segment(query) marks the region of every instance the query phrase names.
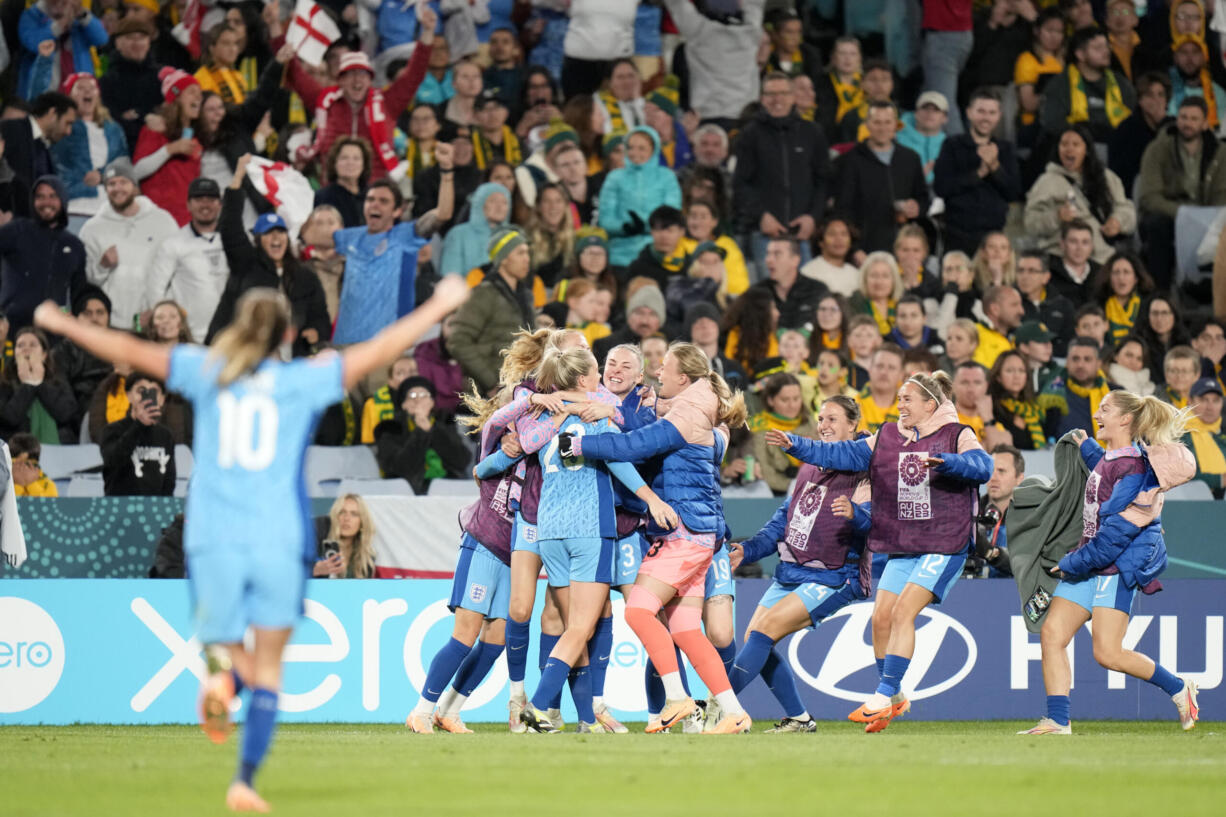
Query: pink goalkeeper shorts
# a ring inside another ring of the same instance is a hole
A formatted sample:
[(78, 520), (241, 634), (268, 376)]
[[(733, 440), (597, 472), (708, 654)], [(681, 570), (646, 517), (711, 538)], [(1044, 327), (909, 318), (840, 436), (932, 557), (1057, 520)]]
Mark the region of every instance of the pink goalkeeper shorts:
[(715, 534), (691, 533), (682, 526), (665, 537), (655, 539), (643, 559), (638, 575), (645, 575), (674, 587), (679, 597), (702, 597), (705, 592), (706, 575), (714, 554)]

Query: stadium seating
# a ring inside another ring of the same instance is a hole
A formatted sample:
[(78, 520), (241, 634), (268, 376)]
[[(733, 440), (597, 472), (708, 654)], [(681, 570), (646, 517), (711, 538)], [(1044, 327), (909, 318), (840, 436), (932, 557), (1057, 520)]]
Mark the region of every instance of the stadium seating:
[(430, 482), (427, 495), (432, 496), (455, 496), (476, 498), (479, 494), (479, 489), (476, 483), (470, 479), (435, 479)]
[(40, 456), (41, 467), (46, 476), (55, 482), (62, 496), (69, 486), (71, 478), (82, 472), (100, 468), (103, 462), (99, 446), (95, 444), (81, 444), (79, 445), (43, 445)]
[(309, 497), (333, 497), (337, 495), (341, 480), (346, 479), (380, 479), (381, 475), (373, 452), (365, 446), (334, 447), (330, 446), (309, 446), (304, 467)]
[(340, 481), (336, 495), (355, 494), (365, 497), (372, 496), (412, 496), (413, 492), (407, 481), (403, 479), (382, 479), (348, 478)]
[(60, 494), (67, 497), (101, 497), (105, 495), (103, 479), (101, 473), (75, 474), (67, 481), (66, 489)]
[(1199, 480), (1194, 480), (1183, 485), (1177, 487), (1167, 492), (1166, 497), (1167, 501), (1199, 501), (1206, 500), (1210, 501), (1214, 499), (1211, 489), (1207, 484)]

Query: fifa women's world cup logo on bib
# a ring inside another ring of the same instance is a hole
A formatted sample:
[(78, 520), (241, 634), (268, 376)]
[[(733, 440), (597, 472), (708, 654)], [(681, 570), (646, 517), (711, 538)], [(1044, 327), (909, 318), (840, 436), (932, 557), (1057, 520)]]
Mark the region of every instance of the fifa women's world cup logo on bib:
[(930, 472), (925, 463), (929, 452), (914, 452), (899, 453), (898, 480), (898, 519), (903, 520), (928, 520), (932, 518), (931, 491), (929, 482)]
[(1084, 497), (1083, 516), (1083, 538), (1090, 539), (1097, 534), (1099, 504), (1098, 499), (1101, 475), (1092, 471), (1087, 479)]
[(510, 488), (512, 483), (512, 478), (509, 474), (500, 481), (490, 504), (491, 510), (499, 517), (505, 519), (512, 519), (512, 512), (508, 501)]
[(788, 528), (785, 542), (789, 547), (803, 549), (807, 544), (810, 533), (823, 506), (827, 491), (826, 486), (821, 486), (811, 483), (807, 483), (801, 495), (796, 503), (796, 509)]

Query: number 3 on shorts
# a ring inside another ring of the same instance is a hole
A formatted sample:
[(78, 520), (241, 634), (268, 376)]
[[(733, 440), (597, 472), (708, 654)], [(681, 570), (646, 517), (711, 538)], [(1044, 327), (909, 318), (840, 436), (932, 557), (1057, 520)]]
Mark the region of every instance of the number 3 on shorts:
[(636, 563), (634, 551), (638, 544), (633, 541), (626, 541), (621, 544), (622, 562), (623, 566), (627, 568), (633, 568)]

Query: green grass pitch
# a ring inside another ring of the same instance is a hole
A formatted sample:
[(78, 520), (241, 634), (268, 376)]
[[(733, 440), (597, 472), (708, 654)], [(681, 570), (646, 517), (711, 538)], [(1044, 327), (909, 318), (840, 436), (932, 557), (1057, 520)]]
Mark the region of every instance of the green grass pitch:
[[(418, 736), (392, 725), (283, 725), (257, 784), (277, 814), (349, 817), (448, 815), (685, 815), (892, 816), (1096, 815), (1157, 817), (1226, 814), (1226, 723), (1203, 722), (1187, 734), (1174, 723), (1076, 722), (1073, 738), (1027, 738), (1013, 733), (1033, 723), (1007, 722), (929, 723), (901, 720), (880, 735), (865, 735), (857, 724), (821, 722), (817, 734), (762, 735), (767, 723), (754, 724), (756, 734), (744, 736), (656, 735), (510, 735), (499, 725), (476, 725), (477, 734)], [(0, 814), (10, 817), (145, 815), (176, 817), (226, 814), (222, 798), (235, 764), (236, 742), (214, 747), (193, 727), (0, 727)]]

